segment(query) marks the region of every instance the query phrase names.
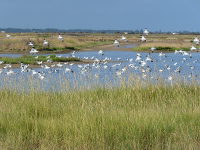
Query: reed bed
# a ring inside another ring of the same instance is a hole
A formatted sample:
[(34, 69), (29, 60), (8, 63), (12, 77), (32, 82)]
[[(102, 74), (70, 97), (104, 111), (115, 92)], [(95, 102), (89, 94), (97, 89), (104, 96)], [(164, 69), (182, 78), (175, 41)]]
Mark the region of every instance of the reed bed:
[(114, 149), (158, 150), (163, 149), (199, 149), (200, 143), (200, 86), (194, 83), (188, 84), (181, 83), (167, 84), (162, 82), (158, 83), (146, 83), (145, 86), (139, 81), (135, 81), (135, 85), (129, 85), (123, 84), (119, 87), (108, 88), (98, 87), (90, 89), (84, 88), (80, 90), (72, 91), (58, 91), (50, 92), (29, 88), (30, 92), (20, 92), (17, 90), (6, 88), (0, 90), (0, 149), (13, 149), (22, 150), (39, 149), (43, 150), (56, 149), (97, 149), (101, 150)]

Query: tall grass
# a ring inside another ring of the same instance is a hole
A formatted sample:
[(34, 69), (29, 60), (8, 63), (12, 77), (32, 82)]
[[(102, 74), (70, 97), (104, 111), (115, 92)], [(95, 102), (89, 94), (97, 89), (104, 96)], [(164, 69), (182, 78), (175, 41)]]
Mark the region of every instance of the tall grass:
[(55, 149), (118, 149), (132, 149), (145, 150), (150, 149), (154, 150), (167, 149), (199, 149), (200, 143), (200, 87), (194, 84), (186, 85), (179, 83), (171, 86), (163, 84), (150, 84), (143, 86), (139, 84), (132, 86), (122, 86), (118, 88), (112, 88), (108, 89), (102, 88), (98, 88), (91, 90), (87, 90), (64, 92), (40, 92), (33, 90), (27, 93), (19, 92), (7, 89), (0, 91), (0, 149), (40, 149), (44, 150)]

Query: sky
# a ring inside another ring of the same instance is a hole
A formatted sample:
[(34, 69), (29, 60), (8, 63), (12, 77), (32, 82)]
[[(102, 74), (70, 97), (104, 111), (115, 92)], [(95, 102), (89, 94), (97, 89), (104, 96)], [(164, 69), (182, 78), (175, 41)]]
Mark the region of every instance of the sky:
[(152, 31), (156, 31), (160, 30), (165, 31), (181, 31), (185, 30), (190, 31), (200, 31), (200, 20), (199, 16), (200, 12), (200, 0), (0, 0), (0, 28), (6, 28), (10, 27), (15, 28), (39, 28), (43, 29), (46, 28), (69, 29), (90, 29), (103, 30), (101, 29), (110, 30), (133, 30), (147, 28)]

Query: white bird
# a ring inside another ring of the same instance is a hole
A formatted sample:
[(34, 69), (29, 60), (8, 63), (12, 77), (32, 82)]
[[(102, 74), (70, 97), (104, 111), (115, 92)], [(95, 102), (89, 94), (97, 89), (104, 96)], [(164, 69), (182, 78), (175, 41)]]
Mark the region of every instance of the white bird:
[(32, 48), (30, 52), (32, 54), (38, 53), (38, 51), (36, 49)]
[(49, 60), (48, 58), (47, 63), (52, 63), (53, 62), (50, 58)]
[(145, 61), (141, 61), (141, 66), (144, 67), (147, 63)]
[(11, 36), (12, 35), (6, 34), (6, 38), (10, 38)]
[(141, 40), (140, 38), (141, 42), (146, 42), (146, 38), (143, 36), (141, 36)]
[(104, 65), (103, 68), (106, 69), (109, 67), (106, 65)]
[(117, 71), (116, 74), (117, 76), (121, 76), (122, 75), (122, 71)]
[(48, 41), (44, 39), (43, 44), (43, 46), (48, 46), (49, 45)]
[(135, 61), (138, 62), (136, 61), (141, 61), (142, 57), (141, 59), (141, 56), (137, 56)]
[(198, 49), (194, 46), (191, 46), (190, 50), (193, 51), (197, 50)]
[(29, 65), (28, 65), (21, 63), (20, 69), (21, 67), (21, 72), (27, 72), (28, 70)]
[(171, 69), (170, 65), (169, 67), (168, 65), (166, 69), (169, 71)]
[(70, 72), (74, 73), (73, 72), (73, 70), (69, 68), (66, 68), (65, 71), (65, 73)]
[(63, 67), (63, 65), (59, 63), (55, 66), (62, 67)]
[(195, 37), (193, 41), (194, 43), (198, 45), (200, 43), (200, 39), (199, 41), (198, 37)]
[(165, 54), (163, 54), (162, 52), (160, 53), (159, 54), (160, 57), (165, 56)]
[(127, 38), (123, 35), (122, 34), (121, 41), (127, 41)]
[(82, 65), (78, 65), (77, 64), (78, 68), (83, 68), (83, 66)]
[(13, 67), (10, 65), (12, 64), (6, 64), (3, 68), (5, 69)]
[(75, 53), (77, 52), (74, 51), (71, 53), (71, 57), (75, 57)]
[(114, 46), (119, 47), (120, 44), (119, 44), (118, 40), (115, 40), (113, 44)]
[(34, 70), (32, 70), (32, 75), (36, 75), (38, 73)]
[(99, 78), (99, 75), (97, 74), (94, 75), (96, 76), (94, 77)]
[(59, 33), (58, 40), (59, 40), (63, 41), (64, 39)]
[(44, 62), (41, 61), (37, 61), (37, 64), (40, 65)]
[(183, 51), (183, 56), (188, 56), (191, 55), (187, 52)]
[(157, 49), (155, 47), (151, 47), (150, 51), (151, 50), (153, 52)]
[(172, 81), (173, 77), (172, 79), (172, 76), (169, 76), (168, 79), (170, 81)]
[(130, 63), (133, 62), (134, 59), (132, 58), (130, 59), (129, 60)]
[(46, 65), (45, 64), (43, 68), (46, 69), (50, 69), (50, 67)]
[(40, 73), (38, 73), (39, 79), (42, 80), (46, 77)]
[(31, 47), (34, 47), (34, 44), (30, 41), (28, 45)]
[(15, 74), (13, 70), (9, 70), (9, 71), (5, 73), (8, 75), (10, 75)]
[(181, 69), (182, 69), (180, 65), (179, 67), (174, 70), (174, 72), (176, 72), (180, 73)]
[(193, 69), (196, 67), (192, 66), (190, 68), (191, 70), (195, 70)]
[(101, 50), (99, 50), (98, 54), (100, 55), (104, 55), (104, 52)]
[(152, 62), (153, 61), (151, 57), (149, 55), (146, 57), (146, 61), (151, 61)]
[(176, 49), (174, 53), (177, 54), (182, 52), (179, 52), (183, 50), (177, 51), (179, 50), (177, 50)]
[(51, 65), (52, 68), (56, 66), (54, 63), (53, 65)]
[(143, 34), (147, 36), (149, 33), (149, 32), (146, 27), (143, 32)]

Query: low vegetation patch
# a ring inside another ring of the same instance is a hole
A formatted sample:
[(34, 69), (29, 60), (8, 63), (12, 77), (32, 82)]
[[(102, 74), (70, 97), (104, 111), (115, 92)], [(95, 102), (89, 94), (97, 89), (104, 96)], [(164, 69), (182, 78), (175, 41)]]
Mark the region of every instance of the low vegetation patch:
[(81, 50), (79, 48), (73, 47), (67, 47), (67, 46), (63, 48), (61, 47), (36, 47), (37, 50), (42, 51), (66, 51), (69, 50), (67, 51), (77, 50)]
[[(170, 51), (181, 50), (188, 51), (191, 49), (187, 48), (182, 48), (168, 47), (162, 46), (164, 47), (161, 46), (155, 47), (156, 48), (155, 53), (157, 49), (157, 51)], [(151, 49), (151, 47), (136, 47), (134, 48), (133, 49), (133, 50), (142, 51), (150, 51)]]
[(47, 62), (45, 61), (50, 60), (54, 62), (63, 62), (78, 61), (82, 61), (78, 58), (70, 57), (71, 58), (61, 57), (56, 57), (56, 55), (44, 56), (30, 56), (26, 55), (28, 56), (16, 57), (18, 58), (4, 57), (0, 57), (0, 61), (3, 61), (4, 64), (18, 64), (22, 63), (27, 64), (37, 64), (38, 60), (39, 61)]

